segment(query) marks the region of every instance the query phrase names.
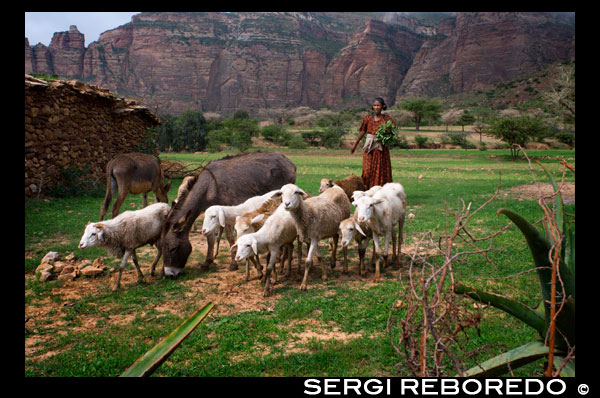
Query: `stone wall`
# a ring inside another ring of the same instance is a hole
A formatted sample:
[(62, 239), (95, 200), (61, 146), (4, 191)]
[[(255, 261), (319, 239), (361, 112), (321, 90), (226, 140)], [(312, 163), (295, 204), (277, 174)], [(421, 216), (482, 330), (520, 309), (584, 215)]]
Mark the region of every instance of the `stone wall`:
[[(134, 152), (146, 140), (147, 128), (160, 124), (159, 119), (146, 108), (140, 106), (134, 101), (116, 97), (108, 90), (74, 80), (68, 81), (60, 80), (48, 82), (25, 75), (25, 196), (30, 197), (38, 194), (41, 185), (43, 194), (44, 189), (61, 183), (61, 170), (71, 166), (82, 170), (88, 165), (93, 178), (99, 178), (100, 184), (105, 185), (105, 170), (107, 162), (118, 153)], [(158, 155), (157, 147), (154, 155)]]

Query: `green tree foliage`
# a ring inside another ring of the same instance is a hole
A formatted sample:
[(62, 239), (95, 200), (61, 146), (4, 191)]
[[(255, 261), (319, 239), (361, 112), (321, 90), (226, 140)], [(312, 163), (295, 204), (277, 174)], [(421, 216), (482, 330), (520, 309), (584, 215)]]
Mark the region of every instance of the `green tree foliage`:
[(206, 147), (207, 124), (205, 119), (201, 112), (191, 110), (187, 110), (176, 120), (177, 130), (178, 134), (174, 137), (174, 141), (181, 150), (187, 150), (192, 152), (202, 150)]
[(232, 118), (222, 121), (214, 120), (208, 123), (201, 112), (188, 110), (179, 116), (161, 115), (162, 124), (156, 128), (159, 151), (171, 151), (176, 152), (187, 151), (191, 152), (207, 150), (215, 152), (225, 149), (234, 148), (244, 152), (251, 146), (251, 137), (258, 135), (259, 129), (257, 120), (249, 118), (247, 111), (236, 111)]
[(414, 116), (415, 130), (418, 132), (423, 119), (424, 118), (437, 120), (440, 116), (441, 103), (437, 99), (419, 98), (413, 98), (403, 101), (400, 105), (401, 108), (408, 111), (413, 112)]
[(462, 127), (462, 131), (464, 131), (464, 126), (473, 124), (475, 121), (475, 117), (471, 114), (467, 112), (466, 112), (462, 114), (458, 121)]
[(518, 146), (523, 146), (536, 137), (545, 137), (548, 133), (548, 128), (543, 124), (541, 119), (524, 116), (513, 118), (498, 118), (490, 121), (488, 132), (489, 134), (507, 143), (510, 147), (512, 157), (516, 158), (520, 151)]

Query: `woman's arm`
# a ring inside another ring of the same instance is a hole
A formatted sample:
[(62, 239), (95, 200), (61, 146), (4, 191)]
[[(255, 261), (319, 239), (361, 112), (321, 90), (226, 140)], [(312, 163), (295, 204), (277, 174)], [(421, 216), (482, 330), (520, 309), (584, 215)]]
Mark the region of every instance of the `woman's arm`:
[(364, 117), (361, 125), (359, 129), (359, 134), (357, 139), (350, 151), (351, 155), (352, 154), (356, 151), (355, 150), (359, 143), (366, 133), (367, 132), (368, 116)]
[(354, 153), (357, 146), (363, 137), (365, 135), (366, 131), (360, 131), (359, 135), (356, 141), (350, 151), (351, 155), (352, 154)]

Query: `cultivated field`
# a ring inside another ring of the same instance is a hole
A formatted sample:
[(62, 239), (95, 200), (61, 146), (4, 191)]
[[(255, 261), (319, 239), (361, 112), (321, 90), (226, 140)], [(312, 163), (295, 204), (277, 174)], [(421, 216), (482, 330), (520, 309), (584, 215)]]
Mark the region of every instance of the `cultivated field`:
[[(294, 258), (291, 278), (279, 277), (271, 297), (262, 298), (262, 286), (252, 268), (249, 282), (243, 282), (244, 268), (228, 272), (228, 244), (223, 236), (216, 266), (203, 273), (198, 266), (204, 259), (206, 242), (199, 230), (191, 232), (192, 251), (184, 275), (175, 281), (149, 276), (149, 268), (155, 253), (152, 247), (137, 250), (146, 282), (137, 285), (135, 269), (131, 263), (125, 268), (118, 293), (109, 290), (117, 275), (109, 271), (120, 262), (100, 249), (78, 250), (77, 245), (87, 221), (97, 221), (103, 197), (32, 199), (25, 202), (25, 376), (117, 376), (191, 314), (210, 301), (217, 304), (206, 320), (189, 336), (153, 376), (412, 376), (401, 355), (391, 345), (398, 340), (399, 326), (392, 324), (388, 332), (388, 319), (391, 308), (402, 304), (412, 253), (430, 250), (416, 245), (428, 231), (437, 237), (445, 233), (449, 220), (443, 210), (458, 210), (463, 201), (474, 209), (482, 205), (500, 187), (499, 195), (471, 220), (469, 231), (476, 237), (487, 236), (509, 224), (508, 218), (495, 214), (499, 208), (510, 208), (534, 223), (542, 216), (529, 164), (525, 159), (511, 160), (508, 150), (392, 150), (393, 180), (404, 185), (408, 201), (407, 218), (400, 266), (385, 269), (380, 283), (372, 283), (373, 272), (359, 277), (356, 243), (349, 248), (349, 275), (342, 275), (341, 254), (327, 281), (322, 281), (320, 266), (312, 266), (307, 292), (299, 292), (301, 276), (296, 272), (298, 265)], [(530, 305), (537, 304), (539, 282), (534, 272), (522, 273), (531, 267), (531, 257), (522, 234), (513, 225), (495, 237), (487, 259), (480, 255), (462, 257), (453, 265), (454, 277), (462, 283), (515, 297)], [(469, 366), (529, 341), (537, 332), (492, 307), (482, 309), (479, 330), (469, 329), (467, 350), (487, 346), (480, 354), (464, 361)], [(279, 150), (297, 165), (297, 185), (316, 196), (321, 177), (340, 178), (361, 172), (361, 151), (351, 156), (347, 150)], [(73, 280), (38, 281), (34, 271), (48, 251), (57, 251), (64, 257), (73, 252), (76, 262), (101, 258), (107, 269), (103, 274), (90, 278), (81, 276)], [(529, 157), (543, 163), (560, 182), (561, 175), (560, 159), (576, 164), (573, 150), (528, 150)], [(225, 153), (161, 154), (161, 159), (197, 163), (223, 157)], [(568, 212), (574, 213), (574, 175), (567, 172), (563, 194)], [(540, 376), (543, 370), (541, 361), (515, 371), (518, 376)], [(141, 196), (129, 196), (120, 211), (141, 207)], [(541, 168), (532, 166), (537, 182), (547, 182)], [(320, 250), (328, 264), (329, 258), (327, 243), (321, 241)], [(181, 181), (175, 179), (168, 197), (172, 200)]]

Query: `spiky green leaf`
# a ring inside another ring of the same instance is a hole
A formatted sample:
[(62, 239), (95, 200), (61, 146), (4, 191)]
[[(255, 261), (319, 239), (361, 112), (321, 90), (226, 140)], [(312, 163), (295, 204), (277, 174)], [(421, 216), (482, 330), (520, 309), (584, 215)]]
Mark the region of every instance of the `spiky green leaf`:
[(542, 338), (545, 336), (547, 330), (544, 315), (529, 307), (508, 297), (492, 293), (488, 293), (478, 289), (461, 285), (456, 285), (454, 291), (458, 294), (465, 294), (475, 300), (502, 310), (522, 321), (536, 330)]
[[(575, 377), (575, 360), (572, 359), (568, 361), (567, 362), (560, 372), (560, 376), (563, 377)], [(565, 359), (564, 357), (556, 356), (554, 358), (553, 364), (556, 369), (559, 369)]]
[(148, 376), (154, 372), (168, 357), (177, 347), (198, 325), (208, 314), (215, 304), (209, 303), (194, 313), (165, 338), (142, 356), (120, 375), (120, 377), (141, 377)]
[(549, 348), (540, 341), (536, 340), (499, 355), (486, 361), (479, 365), (467, 370), (463, 376), (470, 377), (496, 377), (509, 371), (509, 369), (513, 370), (544, 357), (549, 354)]

